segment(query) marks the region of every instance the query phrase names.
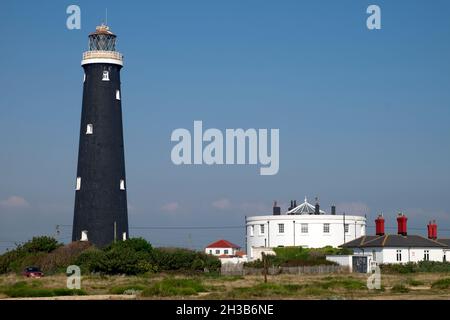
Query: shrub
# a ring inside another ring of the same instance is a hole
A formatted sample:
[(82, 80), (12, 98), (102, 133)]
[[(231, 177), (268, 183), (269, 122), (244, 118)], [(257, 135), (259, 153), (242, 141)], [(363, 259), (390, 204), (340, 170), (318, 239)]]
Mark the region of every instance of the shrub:
[(82, 273), (93, 272), (99, 272), (104, 269), (105, 257), (105, 252), (99, 249), (95, 248), (89, 248), (83, 252), (79, 255), (75, 262), (76, 265), (80, 266)]
[(128, 249), (132, 251), (140, 252), (144, 252), (150, 254), (152, 254), (153, 249), (150, 243), (145, 240), (146, 239), (140, 238), (132, 238), (125, 241), (120, 241), (110, 244), (107, 248), (106, 246), (105, 251), (110, 251), (118, 248), (122, 249), (124, 248)]
[(60, 269), (64, 269), (68, 266), (74, 264), (80, 255), (89, 248), (90, 248), (91, 244), (87, 242), (73, 242), (67, 245), (63, 246), (56, 249), (43, 257), (39, 263), (40, 266), (44, 272), (54, 272)]
[(171, 271), (175, 270), (180, 271), (203, 271), (206, 269), (209, 271), (217, 271), (221, 265), (220, 260), (216, 257), (207, 254), (186, 249), (176, 248), (154, 248), (152, 259), (153, 263), (157, 265), (160, 270), (167, 271)]
[(402, 274), (422, 272), (434, 272), (439, 273), (444, 272), (450, 272), (450, 263), (448, 262), (425, 261), (421, 261), (417, 263), (412, 262), (404, 264), (384, 264), (380, 266), (381, 271), (385, 273), (398, 273)]
[(58, 242), (55, 238), (46, 236), (41, 236), (39, 237), (34, 237), (29, 241), (24, 244), (23, 243), (22, 249), (27, 252), (30, 253), (44, 252), (48, 253), (54, 250), (63, 244), (58, 243)]
[(46, 236), (42, 236), (40, 237), (34, 237), (29, 241), (21, 245), (17, 245), (15, 249), (7, 252), (0, 256), (0, 273), (16, 272), (20, 272), (27, 266), (35, 265), (39, 266), (41, 259), (46, 255), (62, 245), (63, 244), (58, 243), (56, 239)]
[(109, 246), (102, 250), (98, 249), (87, 250), (80, 255), (77, 260), (77, 264), (84, 270), (90, 272), (96, 272), (108, 274), (121, 274), (134, 275), (149, 272), (154, 272), (158, 270), (155, 265), (151, 263), (152, 252), (153, 250), (150, 244), (145, 239), (129, 239), (131, 240), (117, 242)]
[[(326, 255), (347, 254), (352, 253), (347, 249), (337, 249), (332, 247), (316, 248), (288, 247), (273, 248), (276, 255), (267, 255), (266, 258), (269, 266), (293, 267), (300, 266), (329, 265), (336, 265), (336, 263), (331, 261), (326, 260)], [(262, 268), (264, 263), (260, 260), (256, 260), (248, 263), (243, 264), (247, 267)]]

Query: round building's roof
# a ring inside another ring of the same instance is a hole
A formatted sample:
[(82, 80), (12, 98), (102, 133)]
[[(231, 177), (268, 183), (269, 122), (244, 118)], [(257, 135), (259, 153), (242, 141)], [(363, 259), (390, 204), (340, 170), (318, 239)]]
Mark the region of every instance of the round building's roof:
[[(305, 199), (303, 203), (292, 209), (287, 212), (288, 215), (311, 215), (315, 213), (315, 206), (311, 205), (313, 204), (308, 203), (306, 196)], [(322, 210), (319, 210), (320, 214), (326, 214), (326, 212)]]
[(91, 35), (95, 35), (102, 34), (115, 36), (115, 34), (110, 31), (108, 26), (104, 24), (101, 25), (96, 27), (96, 31), (90, 34)]

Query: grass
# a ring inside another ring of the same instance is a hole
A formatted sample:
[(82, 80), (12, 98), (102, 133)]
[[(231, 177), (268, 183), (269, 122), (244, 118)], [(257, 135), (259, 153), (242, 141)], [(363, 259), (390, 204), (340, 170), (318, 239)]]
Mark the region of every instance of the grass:
[(422, 281), (417, 280), (410, 278), (408, 278), (407, 283), (408, 285), (413, 287), (425, 285), (423, 284), (426, 284)]
[(155, 283), (148, 287), (143, 289), (141, 295), (144, 297), (158, 296), (162, 297), (177, 296), (189, 296), (196, 295), (201, 292), (205, 292), (207, 291), (205, 287), (200, 279), (188, 279), (167, 278)]
[(145, 286), (141, 285), (137, 284), (139, 285), (116, 286), (111, 288), (110, 288), (109, 292), (112, 294), (126, 294), (130, 292), (141, 292), (145, 290), (146, 288)]
[(347, 290), (360, 290), (367, 289), (367, 285), (366, 284), (359, 280), (348, 277), (346, 278), (338, 277), (334, 278), (330, 277), (324, 278), (325, 281), (319, 282), (318, 281), (315, 285), (320, 288), (328, 290), (328, 289), (339, 288)]
[(396, 284), (391, 288), (391, 292), (396, 293), (408, 293), (410, 291), (407, 287), (402, 284)]
[(230, 298), (242, 298), (263, 297), (267, 297), (292, 296), (296, 294), (305, 287), (297, 284), (288, 284), (266, 283), (261, 283), (256, 285), (248, 287), (238, 287), (233, 289), (229, 294)]
[(35, 279), (28, 279), (19, 275), (11, 274), (0, 276), (0, 298), (41, 297), (50, 297), (66, 295), (93, 295), (124, 294), (137, 293), (137, 299), (169, 299), (173, 298), (204, 299), (354, 299), (377, 299), (381, 298), (392, 299), (446, 299), (450, 298), (450, 276), (446, 273), (435, 274), (429, 273), (411, 275), (387, 274), (382, 276), (382, 287), (387, 290), (367, 290), (366, 285), (367, 275), (362, 274), (294, 275), (279, 275), (269, 276), (267, 284), (263, 283), (263, 277), (258, 275), (236, 276), (205, 276), (197, 274), (190, 276), (183, 274), (158, 274), (147, 277), (129, 276), (113, 276), (87, 275), (82, 277), (82, 291), (75, 291), (64, 288), (67, 278), (65, 274), (61, 274)]
[(28, 283), (23, 281), (19, 281), (8, 287), (4, 288), (0, 288), (0, 292), (8, 296), (13, 298), (22, 297), (44, 297), (61, 296), (82, 295), (86, 295), (86, 292), (82, 290), (75, 290), (64, 288), (42, 288), (39, 282), (34, 282)]
[(445, 278), (436, 281), (432, 283), (432, 288), (434, 289), (438, 289), (440, 290), (445, 289), (449, 289), (450, 287), (450, 278)]

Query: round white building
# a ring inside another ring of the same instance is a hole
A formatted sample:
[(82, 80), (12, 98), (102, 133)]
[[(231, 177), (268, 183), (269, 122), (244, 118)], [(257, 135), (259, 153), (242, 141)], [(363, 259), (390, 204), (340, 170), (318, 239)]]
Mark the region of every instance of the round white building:
[(353, 240), (366, 234), (366, 219), (364, 216), (346, 215), (336, 215), (336, 209), (333, 205), (331, 209), (331, 214), (327, 214), (325, 211), (321, 210), (318, 203), (314, 206), (309, 203), (306, 198), (304, 202), (297, 206), (295, 201), (291, 201), (291, 206), (285, 214), (281, 214), (280, 209), (275, 203), (273, 210), (273, 215), (258, 216), (246, 217), (246, 239), (247, 253), (250, 259), (258, 259), (261, 251), (272, 248), (278, 247), (299, 246), (307, 248), (319, 248), (327, 246), (337, 247), (349, 241)]

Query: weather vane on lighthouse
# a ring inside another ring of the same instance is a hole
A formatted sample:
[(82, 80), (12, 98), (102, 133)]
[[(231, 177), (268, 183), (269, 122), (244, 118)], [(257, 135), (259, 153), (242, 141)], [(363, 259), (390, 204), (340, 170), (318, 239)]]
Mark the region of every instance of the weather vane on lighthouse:
[(102, 23), (95, 31), (89, 35), (89, 46), (88, 51), (84, 52), (81, 64), (84, 70), (82, 110), (80, 132), (75, 201), (72, 241), (87, 240), (98, 246), (104, 246), (114, 241), (128, 239), (128, 222), (124, 152), (120, 79), (120, 71), (123, 66), (123, 55), (116, 50), (116, 35), (111, 32), (107, 24)]

